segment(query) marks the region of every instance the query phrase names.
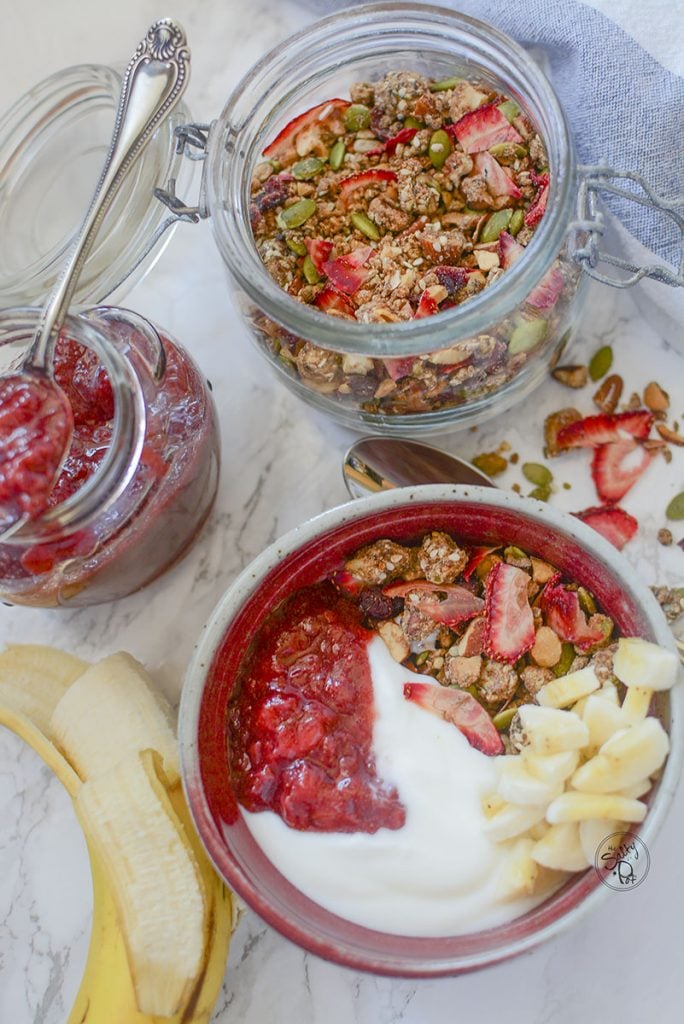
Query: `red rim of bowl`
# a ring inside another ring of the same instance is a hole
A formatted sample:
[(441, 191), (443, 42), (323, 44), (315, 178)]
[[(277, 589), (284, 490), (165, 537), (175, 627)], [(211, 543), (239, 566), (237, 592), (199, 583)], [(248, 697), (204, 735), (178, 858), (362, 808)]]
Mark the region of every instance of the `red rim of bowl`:
[[(454, 937), (420, 938), (378, 932), (346, 921), (319, 906), (284, 879), (259, 848), (242, 819), (230, 789), (225, 720), (227, 703), (238, 667), (249, 642), (268, 612), (293, 590), (321, 579), (340, 566), (345, 556), (379, 536), (407, 541), (431, 529), (446, 529), (466, 543), (488, 544), (505, 541), (546, 559), (592, 591), (625, 635), (640, 635), (673, 649), (672, 639), (658, 604), (621, 555), (588, 526), (543, 504), (491, 489), (436, 485), (381, 494), (331, 510), (290, 532), (263, 552), (229, 588), (205, 626), (187, 675), (181, 703), (179, 728), (183, 779), (189, 806), (200, 837), (216, 867), (229, 885), (265, 920), (292, 941), (325, 958), (353, 968), (389, 975), (422, 977), (452, 975), (490, 965), (530, 949), (578, 920), (608, 892), (592, 869), (573, 879), (532, 911), (495, 928)], [(659, 695), (657, 710), (674, 744), (660, 780), (648, 796), (649, 812), (638, 833), (647, 840), (655, 835), (673, 793), (682, 753), (672, 723), (682, 698), (677, 693)]]

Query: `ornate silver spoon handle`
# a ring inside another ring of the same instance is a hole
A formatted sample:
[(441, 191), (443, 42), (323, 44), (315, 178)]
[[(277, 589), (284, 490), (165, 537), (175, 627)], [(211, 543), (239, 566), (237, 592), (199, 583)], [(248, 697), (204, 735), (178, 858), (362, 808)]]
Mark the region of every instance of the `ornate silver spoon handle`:
[(110, 148), (90, 206), (85, 216), (73, 249), (58, 283), (37, 324), (34, 341), (26, 361), (27, 366), (44, 369), (50, 365), (54, 340), (65, 317), (76, 284), (100, 225), (115, 196), (122, 181), (158, 126), (175, 106), (185, 89), (189, 75), (190, 54), (183, 29), (173, 20), (165, 18), (154, 23), (138, 46), (124, 74), (120, 99)]

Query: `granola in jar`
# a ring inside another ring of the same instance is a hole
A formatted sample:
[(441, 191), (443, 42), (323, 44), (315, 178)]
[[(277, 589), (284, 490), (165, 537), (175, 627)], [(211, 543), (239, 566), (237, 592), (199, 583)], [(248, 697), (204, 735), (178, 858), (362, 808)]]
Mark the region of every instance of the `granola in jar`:
[[(252, 181), (251, 220), (257, 250), (270, 275), (290, 296), (331, 316), (368, 324), (392, 323), (433, 316), (456, 307), (496, 283), (523, 254), (544, 215), (549, 191), (549, 172), (544, 144), (531, 121), (513, 99), (494, 90), (489, 83), (459, 79), (434, 81), (412, 71), (392, 71), (376, 83), (360, 82), (351, 87), (351, 100), (333, 98), (294, 118), (264, 150), (265, 161), (256, 166)], [(426, 355), (386, 358), (336, 353), (292, 335), (261, 312), (253, 315), (259, 335), (284, 368), (304, 386), (371, 414), (409, 415), (457, 406), (497, 390), (518, 373), (533, 353), (559, 339), (564, 329), (564, 309), (576, 289), (576, 269), (559, 258), (529, 295), (522, 311), (479, 335)]]

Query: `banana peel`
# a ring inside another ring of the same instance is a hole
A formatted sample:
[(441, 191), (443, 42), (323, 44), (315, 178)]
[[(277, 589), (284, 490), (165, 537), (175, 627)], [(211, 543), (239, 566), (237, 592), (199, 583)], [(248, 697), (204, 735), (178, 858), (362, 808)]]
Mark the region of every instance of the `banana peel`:
[[(127, 947), (107, 869), (84, 828), (91, 869), (93, 897), (93, 914), (89, 951), (82, 981), (66, 1024), (208, 1024), (222, 983), (234, 921), (232, 894), (215, 872), (195, 832), (180, 783), (175, 783), (166, 790), (172, 806), (181, 823), (197, 863), (207, 911), (204, 961), (182, 1005), (174, 1015), (162, 1017), (141, 1013), (138, 1007)], [(78, 793), (83, 783), (73, 766), (35, 722), (22, 711), (0, 700), (0, 724), (12, 731), (36, 752), (64, 786), (71, 797), (78, 816)]]

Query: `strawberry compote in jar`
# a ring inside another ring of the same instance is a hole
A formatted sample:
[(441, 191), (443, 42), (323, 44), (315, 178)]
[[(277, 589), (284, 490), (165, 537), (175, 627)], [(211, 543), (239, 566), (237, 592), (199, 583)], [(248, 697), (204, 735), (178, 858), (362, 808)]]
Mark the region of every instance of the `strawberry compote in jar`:
[[(137, 591), (175, 563), (193, 543), (213, 504), (218, 482), (219, 448), (216, 411), (207, 383), (187, 353), (165, 333), (138, 315), (117, 307), (101, 307), (68, 318), (55, 348), (55, 377), (70, 401), (74, 418), (74, 436), (45, 510), (0, 542), (0, 597), (7, 602), (41, 607), (90, 605), (116, 599)], [(37, 310), (16, 308), (0, 314), (0, 351), (6, 366), (31, 342)]]

